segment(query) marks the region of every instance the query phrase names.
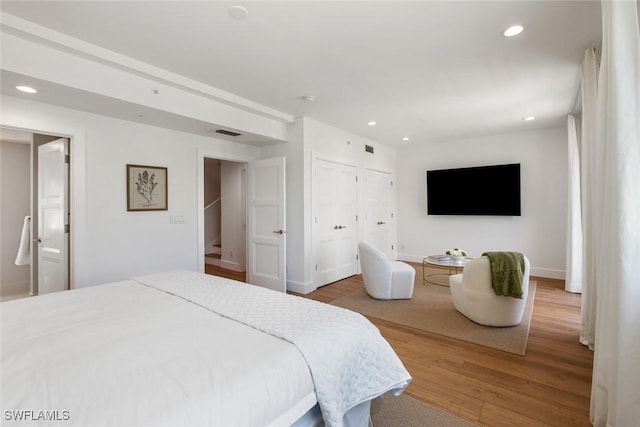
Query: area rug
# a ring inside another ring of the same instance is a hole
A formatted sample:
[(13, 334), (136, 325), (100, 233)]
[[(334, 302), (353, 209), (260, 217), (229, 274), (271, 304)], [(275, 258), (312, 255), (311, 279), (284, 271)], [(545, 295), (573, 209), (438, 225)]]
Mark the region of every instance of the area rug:
[(497, 328), (483, 326), (475, 323), (461, 314), (454, 308), (449, 287), (440, 286), (429, 284), (423, 284), (421, 272), (417, 271), (412, 300), (377, 300), (370, 297), (363, 288), (351, 294), (335, 300), (331, 304), (352, 310), (365, 315), (425, 331), (520, 355), (525, 355), (529, 333), (537, 282), (530, 279), (528, 297), (522, 322), (518, 326)]
[(390, 394), (386, 394), (372, 401), (371, 410), (371, 418), (374, 427), (423, 427), (427, 426), (450, 427), (473, 427), (475, 425), (454, 415), (425, 403), (424, 403), (404, 393), (399, 396), (394, 396)]

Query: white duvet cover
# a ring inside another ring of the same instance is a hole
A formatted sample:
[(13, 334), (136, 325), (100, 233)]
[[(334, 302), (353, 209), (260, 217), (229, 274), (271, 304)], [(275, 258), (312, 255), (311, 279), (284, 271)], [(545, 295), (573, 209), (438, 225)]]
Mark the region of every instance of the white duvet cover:
[(316, 403), (312, 380), (305, 362), (295, 347), (289, 343), (210, 312), (182, 299), (132, 281), (126, 281), (7, 302), (0, 304), (2, 326), (0, 367), (2, 426), (26, 425), (43, 426), (112, 426), (117, 427), (140, 426), (288, 426)]
[(3, 425), (13, 425), (16, 417), (39, 418), (36, 425), (46, 425), (41, 417), (69, 418), (67, 422), (53, 421), (49, 425), (103, 426), (249, 426), (290, 425), (318, 401), (327, 426), (341, 426), (344, 412), (387, 391), (401, 392), (410, 380), (410, 376), (377, 329), (361, 315), (339, 308), (223, 279), (191, 272), (173, 272), (135, 278), (129, 281), (2, 303), (2, 393)]

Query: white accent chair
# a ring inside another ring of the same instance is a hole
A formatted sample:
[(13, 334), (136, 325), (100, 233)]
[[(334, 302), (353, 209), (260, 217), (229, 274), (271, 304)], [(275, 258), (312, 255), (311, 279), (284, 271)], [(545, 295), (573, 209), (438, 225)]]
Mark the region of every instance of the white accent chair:
[(359, 257), (365, 289), (370, 296), (376, 299), (388, 300), (389, 299), (411, 299), (413, 294), (415, 274), (415, 269), (408, 264), (403, 262), (390, 260), (385, 254), (366, 242), (360, 242), (358, 246), (359, 250)]
[(453, 302), (456, 309), (472, 321), (482, 325), (500, 327), (514, 326), (519, 324), (522, 320), (528, 294), (530, 265), (528, 259), (524, 257), (525, 266), (522, 282), (523, 299), (496, 295), (492, 287), (491, 272), (488, 258), (484, 256), (472, 261), (465, 265), (462, 273), (450, 276), (449, 281)]

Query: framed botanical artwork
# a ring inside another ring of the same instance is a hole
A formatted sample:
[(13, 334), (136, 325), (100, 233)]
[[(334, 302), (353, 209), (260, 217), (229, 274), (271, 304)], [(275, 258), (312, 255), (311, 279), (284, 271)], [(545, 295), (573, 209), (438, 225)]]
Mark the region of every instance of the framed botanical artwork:
[(168, 210), (168, 195), (167, 184), (168, 180), (166, 167), (162, 167), (127, 164), (127, 211), (147, 211)]

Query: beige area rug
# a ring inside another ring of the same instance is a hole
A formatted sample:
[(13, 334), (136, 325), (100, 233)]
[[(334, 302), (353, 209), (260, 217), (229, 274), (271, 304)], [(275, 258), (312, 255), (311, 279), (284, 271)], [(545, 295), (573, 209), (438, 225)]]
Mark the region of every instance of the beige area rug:
[(456, 416), (415, 399), (403, 393), (399, 396), (394, 396), (390, 394), (386, 394), (372, 401), (371, 410), (371, 416), (374, 427), (423, 427), (428, 426), (451, 427), (471, 427), (475, 425)]
[(525, 355), (529, 333), (537, 282), (530, 280), (528, 297), (522, 322), (518, 326), (499, 328), (482, 326), (470, 320), (455, 309), (451, 297), (450, 288), (429, 284), (423, 285), (422, 274), (419, 267), (416, 272), (416, 282), (414, 288), (414, 294), (412, 300), (377, 300), (369, 296), (364, 289), (333, 301), (331, 304), (352, 310), (365, 315), (425, 331), (520, 355)]

